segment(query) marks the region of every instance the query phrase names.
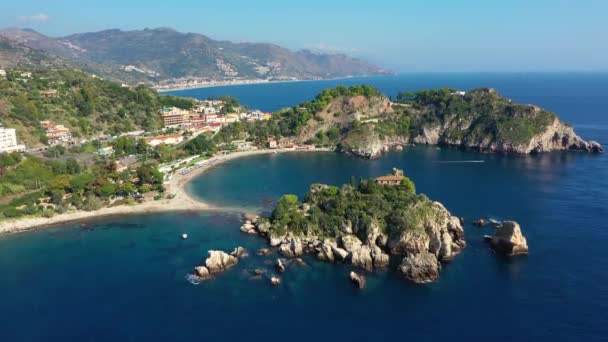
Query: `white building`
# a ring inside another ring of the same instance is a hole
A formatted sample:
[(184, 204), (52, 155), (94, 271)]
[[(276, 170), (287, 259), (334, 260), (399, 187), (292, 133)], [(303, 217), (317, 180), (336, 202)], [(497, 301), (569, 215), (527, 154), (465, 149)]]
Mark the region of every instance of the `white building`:
[(0, 125), (0, 152), (22, 152), (26, 149), (25, 145), (21, 144), (17, 144), (16, 134), (16, 130), (13, 128), (6, 128)]
[(0, 77), (6, 77), (6, 71), (4, 69), (0, 69)]
[(176, 145), (184, 141), (184, 137), (180, 134), (171, 134), (169, 135), (158, 136), (146, 138), (145, 137), (145, 141), (151, 146), (156, 146), (161, 144), (172, 145)]

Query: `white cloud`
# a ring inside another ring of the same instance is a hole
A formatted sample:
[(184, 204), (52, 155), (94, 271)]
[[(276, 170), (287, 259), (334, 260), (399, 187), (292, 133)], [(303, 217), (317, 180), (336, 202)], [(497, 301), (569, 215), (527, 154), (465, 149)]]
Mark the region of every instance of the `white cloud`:
[(355, 54), (361, 52), (361, 50), (356, 48), (332, 45), (320, 42), (322, 43), (318, 43), (306, 46), (306, 48), (316, 52), (333, 53)]
[(28, 16), (19, 16), (16, 18), (18, 22), (24, 23), (29, 22), (44, 22), (48, 21), (50, 18), (49, 14), (41, 13), (40, 13)]

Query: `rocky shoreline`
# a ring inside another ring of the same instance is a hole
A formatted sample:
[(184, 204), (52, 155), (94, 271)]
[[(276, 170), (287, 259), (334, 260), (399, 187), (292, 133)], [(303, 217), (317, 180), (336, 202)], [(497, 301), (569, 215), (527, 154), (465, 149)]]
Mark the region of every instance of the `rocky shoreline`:
[(257, 216), (252, 220), (247, 220), (241, 228), (243, 232), (250, 234), (257, 234), (265, 238), (270, 246), (277, 248), (280, 254), (289, 259), (299, 258), (305, 255), (312, 255), (325, 262), (349, 264), (357, 268), (370, 272), (389, 268), (391, 258), (399, 258), (401, 262), (397, 269), (405, 278), (416, 283), (426, 283), (438, 280), (443, 262), (449, 262), (467, 246), (464, 237), (464, 230), (460, 221), (457, 217), (453, 216), (438, 202), (432, 202), (440, 214), (434, 225), (427, 225), (424, 231), (407, 230), (397, 237), (391, 238), (386, 234), (381, 232), (377, 225), (372, 228), (364, 239), (360, 239), (356, 234), (356, 227), (351, 226), (344, 228), (348, 233), (337, 239), (324, 238), (316, 235), (298, 235), (290, 232), (280, 235), (271, 232), (269, 220)]
[(526, 144), (512, 144), (499, 141), (484, 140), (473, 143), (449, 138), (446, 134), (447, 128), (438, 126), (424, 128), (418, 135), (411, 139), (402, 137), (388, 138), (382, 141), (371, 142), (367, 145), (354, 148), (337, 147), (337, 151), (368, 159), (379, 159), (384, 153), (394, 150), (400, 151), (407, 146), (425, 145), (456, 148), (474, 152), (489, 153), (525, 155), (559, 151), (572, 151), (592, 153), (604, 153), (604, 148), (600, 143), (592, 140), (586, 141), (576, 134), (572, 128), (564, 124), (556, 118), (553, 124), (542, 134), (537, 135)]

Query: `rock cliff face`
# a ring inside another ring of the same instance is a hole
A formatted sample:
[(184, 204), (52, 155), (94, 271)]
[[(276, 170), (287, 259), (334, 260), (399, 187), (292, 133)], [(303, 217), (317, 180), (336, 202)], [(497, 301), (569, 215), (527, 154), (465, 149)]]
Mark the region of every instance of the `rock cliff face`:
[(500, 95), (493, 89), (475, 89), (465, 95), (449, 90), (435, 90), (423, 91), (394, 103), (383, 97), (365, 99), (360, 96), (352, 99), (342, 98), (333, 102), (304, 126), (300, 138), (302, 142), (332, 128), (339, 128), (341, 135), (337, 143), (337, 150), (370, 159), (377, 158), (390, 149), (410, 144), (424, 144), (448, 146), (491, 153), (528, 154), (567, 150), (589, 152), (603, 152), (603, 147), (595, 141), (586, 141), (576, 134), (573, 128), (561, 120), (555, 114), (533, 105), (518, 104)]
[[(452, 137), (448, 133), (457, 130), (467, 131), (461, 127), (455, 126), (450, 123), (440, 126), (426, 126), (417, 135), (412, 138), (412, 142), (419, 144), (439, 145), (456, 147), (485, 152), (515, 154), (530, 154), (557, 151), (563, 151), (567, 150), (599, 153), (603, 152), (603, 148), (598, 142), (592, 141), (585, 141), (575, 133), (573, 128), (563, 123), (559, 118), (555, 117), (550, 125), (546, 126), (542, 131), (534, 135), (528, 140), (519, 143), (505, 140), (500, 138), (495, 139), (488, 137), (481, 138), (477, 140), (471, 139), (466, 140)], [(382, 149), (382, 147), (373, 146), (373, 148)]]

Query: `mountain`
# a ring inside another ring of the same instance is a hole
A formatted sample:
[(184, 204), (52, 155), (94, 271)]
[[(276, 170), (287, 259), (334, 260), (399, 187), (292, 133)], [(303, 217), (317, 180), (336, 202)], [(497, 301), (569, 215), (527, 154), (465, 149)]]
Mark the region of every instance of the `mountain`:
[(0, 29), (0, 34), (35, 49), (39, 49), (56, 56), (80, 63), (118, 67), (126, 74), (135, 75), (139, 78), (158, 81), (176, 78), (198, 77), (218, 80), (222, 79), (285, 78), (312, 79), (383, 74), (387, 71), (366, 62), (340, 54), (317, 53), (305, 50), (295, 52), (277, 45), (265, 43), (235, 43), (227, 41), (218, 41), (197, 33), (183, 33), (167, 28), (162, 28), (126, 31), (113, 29), (96, 32), (75, 34), (59, 38), (53, 38), (28, 29)]
[(58, 66), (63, 64), (60, 58), (51, 55), (43, 51), (35, 49), (16, 41), (7, 38), (3, 36), (0, 36), (0, 68), (16, 67), (25, 66), (31, 67), (38, 66)]

